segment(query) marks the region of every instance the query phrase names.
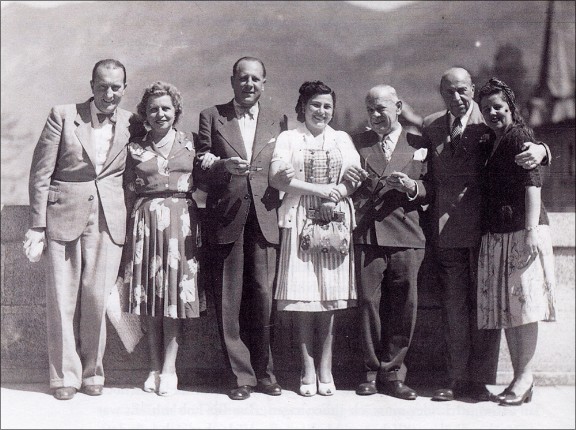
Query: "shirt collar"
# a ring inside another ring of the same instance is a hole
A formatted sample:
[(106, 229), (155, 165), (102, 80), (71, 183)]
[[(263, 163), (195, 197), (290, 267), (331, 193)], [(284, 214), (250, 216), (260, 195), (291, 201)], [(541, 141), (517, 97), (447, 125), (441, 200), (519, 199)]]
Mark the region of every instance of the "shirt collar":
[[(98, 109), (95, 104), (94, 100), (93, 98), (90, 102), (90, 108), (91, 120), (93, 125), (99, 125), (100, 123), (97, 114), (105, 114)], [(115, 123), (117, 119), (117, 111), (116, 109), (110, 118), (109, 117), (110, 122)]]
[(252, 119), (256, 118), (259, 112), (259, 104), (258, 102), (251, 107), (250, 108), (246, 108), (242, 106), (234, 99), (233, 102), (234, 109), (236, 114), (236, 117), (239, 118), (243, 117), (248, 112)]
[[(464, 130), (471, 115), (473, 108), (473, 103), (470, 103), (470, 105), (467, 111), (460, 119), (462, 130)], [(456, 117), (454, 117), (450, 111), (448, 111), (450, 119), (450, 125), (449, 123), (450, 129), (451, 129)]]
[(379, 138), (379, 141), (382, 142), (383, 138), (387, 138), (389, 140), (395, 145), (397, 142), (401, 134), (403, 129), (400, 123), (397, 125), (399, 126), (386, 135), (382, 135), (378, 134)]

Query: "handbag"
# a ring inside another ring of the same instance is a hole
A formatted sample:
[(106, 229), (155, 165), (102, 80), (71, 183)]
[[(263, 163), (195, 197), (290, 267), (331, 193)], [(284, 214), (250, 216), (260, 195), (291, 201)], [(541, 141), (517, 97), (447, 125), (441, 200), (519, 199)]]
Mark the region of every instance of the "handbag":
[(322, 253), (326, 254), (347, 255), (349, 252), (350, 238), (350, 231), (344, 221), (344, 212), (335, 211), (332, 220), (328, 222), (316, 219), (314, 210), (310, 208), (307, 212), (307, 218), (305, 222), (299, 238), (299, 244), (300, 250), (306, 254), (318, 254)]

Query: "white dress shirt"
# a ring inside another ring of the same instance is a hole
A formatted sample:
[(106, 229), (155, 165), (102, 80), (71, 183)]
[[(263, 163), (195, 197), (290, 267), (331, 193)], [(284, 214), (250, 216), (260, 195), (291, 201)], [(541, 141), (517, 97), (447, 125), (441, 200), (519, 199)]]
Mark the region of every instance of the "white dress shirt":
[(102, 170), (105, 163), (114, 138), (114, 131), (115, 123), (107, 118), (100, 124), (97, 114), (102, 112), (99, 111), (95, 105), (93, 99), (90, 104), (90, 110), (92, 123), (91, 132), (91, 144), (94, 149), (96, 159), (94, 160), (96, 173), (99, 174)]
[(247, 155), (247, 160), (250, 161), (252, 156), (252, 149), (254, 141), (259, 109), (258, 103), (248, 109), (246, 113), (242, 114), (238, 112), (246, 109), (241, 106), (234, 100), (233, 102), (235, 110)]

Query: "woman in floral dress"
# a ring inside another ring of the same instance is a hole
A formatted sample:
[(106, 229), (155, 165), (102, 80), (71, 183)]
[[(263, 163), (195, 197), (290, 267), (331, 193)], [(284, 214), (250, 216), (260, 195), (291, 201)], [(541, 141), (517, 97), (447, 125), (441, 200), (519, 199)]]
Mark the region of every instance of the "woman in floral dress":
[(533, 131), (526, 126), (516, 107), (514, 93), (505, 83), (493, 78), (479, 90), (478, 100), (485, 122), (493, 132), (493, 147), (491, 155), (486, 163), (487, 203), (485, 209), (486, 232), (482, 238), (478, 268), (478, 328), (483, 329), (504, 329), (514, 373), (513, 381), (498, 397), (501, 405), (519, 405), (531, 401), (534, 381), (531, 367), (536, 349), (538, 334), (538, 321), (555, 321), (554, 286), (555, 282), (552, 243), (547, 214), (541, 200), (542, 179), (539, 165), (528, 171), (515, 164), (515, 156), (523, 150), (524, 142), (535, 142)]
[[(303, 251), (300, 241), (300, 234), (310, 215), (310, 209), (315, 209), (315, 216), (325, 223), (331, 220), (335, 211), (343, 213), (343, 221), (351, 235), (354, 224), (353, 208), (349, 195), (359, 186), (342, 180), (342, 173), (351, 165), (360, 166), (360, 158), (348, 134), (342, 131), (336, 131), (328, 125), (334, 115), (335, 93), (321, 81), (304, 82), (300, 89), (300, 96), (295, 109), (300, 123), (296, 129), (285, 131), (278, 136), (270, 170), (270, 184), (285, 193), (279, 212), (279, 224), (282, 233), (276, 295), (278, 310), (294, 312), (300, 345), (302, 365), (300, 384), (300, 395), (311, 396), (318, 392), (322, 395), (332, 395), (336, 390), (332, 374), (332, 356), (334, 311), (355, 306), (357, 298), (353, 267), (353, 252), (350, 235), (342, 242), (338, 250), (313, 254)], [(317, 342), (321, 351), (316, 372), (314, 348)], [(287, 180), (287, 171), (295, 171), (293, 179)]]
[(143, 390), (161, 395), (173, 394), (177, 388), (176, 361), (182, 321), (187, 318), (198, 318), (206, 308), (205, 293), (198, 283), (198, 238), (197, 206), (192, 197), (193, 185), (192, 172), (195, 153), (193, 143), (185, 134), (176, 130), (174, 126), (182, 112), (182, 98), (175, 86), (162, 82), (155, 82), (146, 89), (137, 110), (149, 128), (147, 136), (129, 142), (126, 181), (127, 194), (133, 202), (124, 254), (124, 284), (128, 291), (129, 312), (144, 316), (150, 352), (151, 369)]

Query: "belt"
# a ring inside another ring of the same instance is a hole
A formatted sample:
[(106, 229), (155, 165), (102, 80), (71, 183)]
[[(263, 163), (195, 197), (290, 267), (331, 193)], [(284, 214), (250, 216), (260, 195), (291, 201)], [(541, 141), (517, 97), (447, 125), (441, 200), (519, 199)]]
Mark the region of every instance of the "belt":
[(192, 199), (192, 197), (191, 193), (177, 192), (161, 192), (157, 193), (140, 196), (142, 198), (181, 198)]

